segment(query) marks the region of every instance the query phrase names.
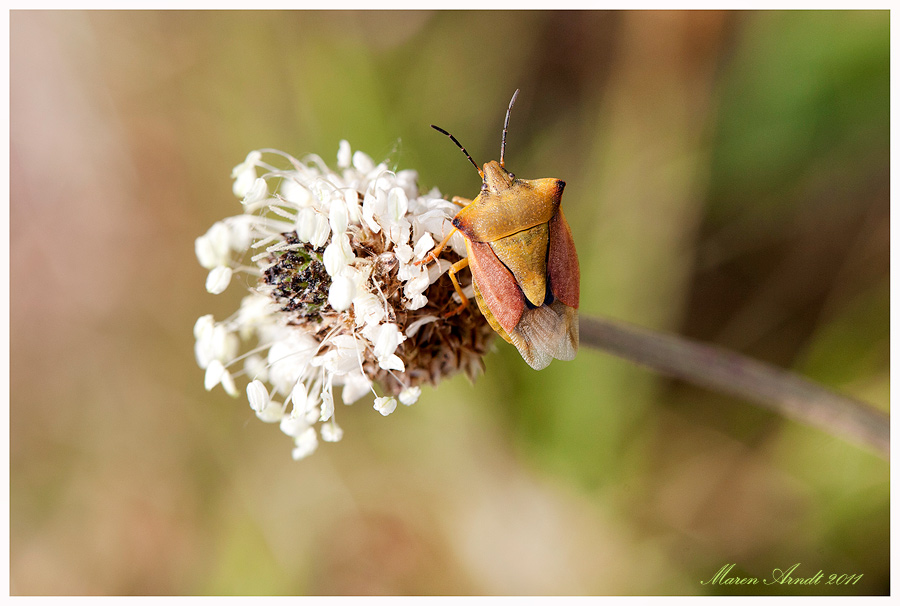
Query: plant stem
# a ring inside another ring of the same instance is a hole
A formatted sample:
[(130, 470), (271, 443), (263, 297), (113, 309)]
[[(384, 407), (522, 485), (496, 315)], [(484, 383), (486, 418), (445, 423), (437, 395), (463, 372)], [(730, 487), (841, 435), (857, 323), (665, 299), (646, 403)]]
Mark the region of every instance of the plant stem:
[(889, 458), (890, 416), (866, 403), (833, 392), (820, 385), (793, 373), (716, 346), (707, 345), (684, 338), (600, 318), (583, 317), (580, 322), (580, 339), (581, 343), (640, 364), (666, 375), (755, 403), (784, 416), (851, 440), (871, 448), (884, 458)]

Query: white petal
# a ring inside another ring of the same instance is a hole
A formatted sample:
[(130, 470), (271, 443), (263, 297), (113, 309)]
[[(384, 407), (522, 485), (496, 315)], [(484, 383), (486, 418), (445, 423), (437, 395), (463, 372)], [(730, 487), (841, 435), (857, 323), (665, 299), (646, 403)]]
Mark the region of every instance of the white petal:
[(242, 200), (242, 205), (251, 205), (257, 202), (264, 200), (268, 197), (268, 186), (266, 180), (262, 178), (256, 178), (250, 188), (246, 193)]
[(397, 324), (391, 323), (384, 323), (380, 328), (374, 346), (374, 354), (379, 360), (394, 353), (402, 340)]
[(207, 369), (212, 360), (215, 359), (211, 346), (211, 339), (198, 339), (195, 344), (195, 356), (198, 366), (202, 369)]
[(397, 406), (397, 400), (391, 397), (376, 397), (374, 403), (374, 407), (382, 416), (387, 416), (395, 410)]
[(430, 315), (426, 315), (408, 325), (405, 331), (405, 335), (408, 337), (413, 337), (417, 333), (421, 326), (439, 320), (438, 316)]
[(449, 245), (451, 249), (460, 256), (464, 257), (467, 253), (465, 239), (462, 235), (458, 230), (457, 232), (453, 233), (449, 241)]
[(268, 374), (268, 368), (264, 359), (257, 355), (251, 355), (246, 358), (244, 366), (245, 375), (254, 380), (259, 380), (263, 381), (267, 380)]
[(376, 217), (381, 215), (386, 205), (386, 200), (382, 191), (376, 191), (376, 194), (367, 193), (364, 198), (362, 208), (362, 215), (367, 225), (373, 232), (378, 233), (381, 231), (381, 227)]
[(325, 422), (332, 418), (334, 413), (334, 409), (333, 394), (327, 390), (323, 390), (321, 394), (322, 403), (320, 409), (320, 414), (319, 421)]
[(236, 349), (239, 344), (235, 335), (229, 332), (227, 328), (221, 324), (217, 324), (213, 329), (210, 339), (210, 353), (214, 359), (224, 360), (233, 358)]
[(312, 410), (309, 411), (302, 416), (307, 425), (311, 426), (318, 421), (320, 416), (320, 412), (317, 406), (313, 406)]
[(307, 186), (303, 185), (301, 181), (298, 177), (284, 179), (279, 188), (279, 194), (285, 199), (299, 207), (308, 207), (312, 201), (312, 196)]
[(329, 222), (332, 232), (336, 234), (344, 234), (347, 230), (349, 219), (349, 215), (347, 207), (344, 203), (343, 194), (333, 199), (329, 213)]
[(339, 274), (343, 268), (347, 266), (341, 253), (339, 241), (332, 241), (325, 249), (323, 255), (322, 260), (327, 273), (333, 277)]
[(221, 382), (223, 377), (227, 371), (221, 361), (215, 359), (210, 362), (206, 370), (204, 384), (206, 390), (210, 391)]
[(413, 257), (414, 252), (413, 248), (406, 244), (402, 244), (395, 246), (395, 253), (399, 261), (403, 264), (408, 264)]
[(369, 392), (372, 384), (370, 380), (364, 376), (359, 370), (345, 374), (343, 381), (343, 390), (341, 396), (343, 402), (348, 405), (353, 403)]
[(367, 205), (364, 203), (362, 210), (362, 217), (366, 225), (372, 232), (377, 234), (381, 231), (381, 227), (375, 218), (374, 213), (372, 207)]
[(401, 217), (398, 221), (392, 223), (390, 229), (390, 239), (392, 243), (406, 245), (410, 241), (411, 225), (409, 221), (405, 218)]
[(432, 209), (416, 216), (414, 220), (416, 224), (419, 228), (431, 233), (436, 241), (441, 241), (445, 235), (453, 229), (453, 225), (449, 222), (453, 215), (445, 212), (441, 209)]
[(261, 327), (269, 326), (273, 325), (276, 321), (274, 314), (278, 311), (278, 307), (274, 302), (271, 297), (256, 293), (252, 293), (243, 298), (238, 313), (238, 324), (240, 328), (241, 337), (245, 340), (249, 340)]
[(385, 314), (384, 306), (375, 295), (365, 292), (357, 295), (353, 300), (353, 303), (356, 325), (360, 326), (364, 324), (373, 324), (377, 325), (383, 318)]
[(350, 167), (352, 156), (350, 143), (345, 140), (340, 140), (337, 158), (338, 167), (344, 169)]
[(390, 172), (386, 164), (383, 161), (366, 173), (366, 178), (372, 181), (378, 180), (384, 183), (386, 189), (389, 189), (394, 186), (395, 181), (395, 177), (394, 173)]
[(396, 172), (396, 181), (398, 186), (402, 187), (409, 198), (412, 199), (417, 198), (419, 189), (417, 181), (418, 179), (418, 175), (417, 171), (409, 169)]
[(259, 380), (255, 380), (248, 384), (246, 389), (249, 403), (251, 408), (258, 413), (261, 413), (270, 403), (270, 397), (268, 391), (263, 383)]
[(225, 291), (229, 284), (233, 274), (233, 270), (229, 267), (223, 266), (218, 266), (209, 272), (206, 282), (206, 290), (212, 294), (219, 294)]
[(274, 401), (269, 401), (269, 402), (262, 411), (256, 412), (257, 418), (266, 423), (279, 423), (284, 417), (283, 405), (281, 403)]
[(223, 221), (218, 221), (210, 228), (207, 233), (217, 253), (221, 255), (226, 255), (229, 253), (232, 236), (230, 227)]
[(255, 167), (256, 163), (260, 161), (262, 156), (261, 152), (257, 150), (249, 152), (244, 161), (240, 164), (233, 168), (232, 174), (232, 178), (236, 178), (240, 172), (244, 172), (251, 168)]
[(199, 236), (195, 241), (195, 254), (201, 266), (207, 269), (212, 269), (219, 263), (219, 257), (215, 251), (212, 243), (210, 239), (207, 235)]
[(344, 311), (351, 306), (353, 299), (356, 294), (356, 286), (353, 280), (343, 274), (334, 279), (329, 289), (328, 302), (336, 311)]
[(314, 452), (318, 446), (318, 442), (314, 428), (310, 427), (301, 435), (295, 439), (295, 447), (292, 452), (292, 458), (295, 460), (299, 460), (308, 456)]
[(296, 230), (298, 238), (303, 242), (308, 243), (312, 235), (316, 222), (315, 218), (316, 214), (312, 208), (308, 207), (304, 208), (298, 213), (296, 223)]
[(230, 245), (232, 237), (230, 228), (224, 223), (220, 221), (213, 224), (206, 233), (195, 241), (195, 252), (201, 265), (209, 270), (219, 265), (227, 265), (230, 260)]
[(235, 167), (232, 172), (232, 176), (235, 180), (233, 187), (233, 191), (236, 197), (243, 198), (252, 186), (256, 178), (256, 164), (261, 160), (262, 154), (258, 151), (252, 151), (247, 156), (244, 162)]
[(359, 332), (371, 343), (374, 345), (377, 342), (379, 334), (380, 334), (381, 324), (366, 324)]
[(326, 271), (330, 276), (335, 276), (341, 273), (341, 271), (356, 259), (351, 248), (349, 238), (346, 234), (341, 234), (339, 237), (333, 238), (332, 242), (327, 246), (323, 254), (323, 264), (325, 265)]
[(341, 440), (343, 435), (343, 431), (337, 424), (333, 422), (322, 425), (320, 431), (322, 440), (328, 442), (337, 442)]
[(419, 273), (414, 277), (407, 281), (404, 287), (404, 295), (410, 298), (415, 295), (422, 294), (427, 289), (430, 284), (430, 277), (428, 271), (424, 266), (419, 266)]
[(342, 274), (352, 281), (354, 285), (354, 298), (357, 293), (368, 290), (364, 286), (371, 272), (371, 265), (364, 271), (351, 266), (345, 269)]
[(362, 340), (349, 335), (340, 335), (332, 338), (331, 342), (334, 348), (322, 356), (319, 356), (326, 371), (338, 375), (344, 375), (349, 372), (353, 371), (359, 367), (359, 359), (363, 351), (364, 345)]
[(359, 348), (359, 340), (352, 334), (340, 334), (331, 338), (330, 341), (336, 349), (354, 351)]
[(375, 167), (373, 160), (366, 154), (360, 151), (358, 151), (353, 154), (352, 159), (353, 166), (360, 172), (367, 174), (372, 171)]
[(435, 244), (434, 240), (430, 233), (426, 233), (421, 237), (420, 237), (415, 246), (414, 255), (416, 259), (420, 259), (424, 258), (426, 254), (434, 248)]
[(292, 437), (298, 437), (309, 428), (309, 423), (301, 416), (296, 418), (292, 413), (291, 415), (287, 415), (282, 418), (279, 426), (282, 432)]
[(443, 259), (439, 259), (436, 263), (429, 264), (427, 268), (429, 279), (429, 285), (437, 281), (452, 265), (450, 261)]
[(401, 372), (405, 371), (405, 364), (399, 356), (393, 354), (379, 360), (379, 365), (382, 369), (389, 370), (396, 370)]
[(241, 215), (224, 220), (229, 230), (228, 246), (233, 250), (245, 252), (250, 246), (253, 238), (253, 225), (252, 221), (248, 215)]
[(412, 387), (408, 387), (401, 391), (398, 397), (401, 403), (407, 406), (409, 406), (413, 404), (417, 401), (421, 394), (421, 388), (417, 386)]
[(239, 394), (233, 379), (230, 372), (226, 370), (222, 378), (221, 382), (224, 389), (229, 396), (233, 397), (237, 397)]
[(344, 200), (348, 213), (348, 220), (353, 223), (356, 224), (361, 223), (362, 217), (359, 199), (359, 192), (353, 189), (346, 189), (344, 192)]
[(405, 307), (410, 310), (416, 310), (420, 309), (426, 305), (428, 301), (426, 296), (422, 294), (418, 294), (411, 297)]
[(288, 393), (307, 371), (318, 347), (318, 343), (308, 334), (296, 331), (291, 331), (288, 335), (278, 339), (269, 350), (267, 357), (269, 368), (269, 382), (283, 393)]
[(214, 327), (214, 319), (212, 313), (199, 317), (194, 326), (194, 333), (195, 339), (201, 339), (210, 336)]
[(328, 220), (323, 214), (315, 213), (314, 219), (309, 240), (309, 242), (313, 247), (318, 248), (322, 247), (327, 242), (330, 235), (330, 229)]
[(396, 187), (391, 189), (388, 195), (387, 204), (388, 217), (393, 222), (398, 222), (405, 217), (408, 209), (408, 199), (403, 189)]
[(293, 403), (293, 410), (295, 415), (297, 412), (306, 413), (308, 402), (308, 391), (306, 385), (301, 381), (298, 380), (291, 392), (291, 400)]

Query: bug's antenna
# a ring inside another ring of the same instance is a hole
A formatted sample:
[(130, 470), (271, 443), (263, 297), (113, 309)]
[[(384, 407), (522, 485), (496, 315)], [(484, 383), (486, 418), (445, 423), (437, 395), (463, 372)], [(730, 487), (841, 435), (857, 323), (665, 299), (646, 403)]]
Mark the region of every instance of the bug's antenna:
[(439, 127), (432, 124), (431, 127), (441, 133), (448, 136), (466, 156), (470, 162), (474, 165), (479, 174), (483, 180), (484, 176), (483, 171), (472, 158), (466, 150), (453, 135)]
[(519, 93), (519, 89), (516, 89), (512, 97), (507, 110), (502, 134), (500, 158), (499, 162), (501, 167), (504, 167), (505, 163), (505, 151), (508, 127), (511, 110)]

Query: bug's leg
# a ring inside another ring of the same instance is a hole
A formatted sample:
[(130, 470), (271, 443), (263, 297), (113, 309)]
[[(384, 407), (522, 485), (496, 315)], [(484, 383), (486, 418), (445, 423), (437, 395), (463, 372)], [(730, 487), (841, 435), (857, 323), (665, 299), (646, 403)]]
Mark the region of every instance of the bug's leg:
[(472, 200), (468, 199), (458, 196), (454, 196), (451, 200), (452, 203), (465, 207), (472, 203)]
[(443, 240), (443, 241), (428, 253), (424, 258), (419, 261), (415, 262), (416, 266), (423, 264), (427, 264), (431, 261), (436, 261), (438, 256), (449, 241), (452, 236), (457, 230), (455, 227)]
[(469, 261), (468, 258), (464, 258), (452, 265), (448, 272), (448, 274), (451, 280), (455, 290), (461, 299), (461, 304), (455, 309), (444, 314), (445, 319), (459, 313), (468, 305), (468, 297), (464, 294), (455, 274), (457, 273), (469, 265)]
[[(457, 230), (455, 227), (432, 251), (421, 260), (416, 262), (415, 265), (427, 264), (431, 261), (436, 261), (438, 256), (449, 241), (452, 236)], [(472, 203), (472, 200), (464, 198), (458, 196), (454, 196), (451, 201), (460, 206), (466, 206)]]

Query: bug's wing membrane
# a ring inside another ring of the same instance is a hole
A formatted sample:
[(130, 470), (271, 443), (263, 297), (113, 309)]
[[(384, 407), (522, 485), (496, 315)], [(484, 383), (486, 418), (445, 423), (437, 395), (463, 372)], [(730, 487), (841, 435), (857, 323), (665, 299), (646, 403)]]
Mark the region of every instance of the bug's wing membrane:
[(525, 306), (524, 296), (513, 275), (500, 261), (489, 244), (466, 240), (470, 268), (475, 283), (486, 305), (495, 319), (508, 334), (514, 329), (521, 319)]
[(570, 228), (560, 207), (558, 213), (549, 221), (550, 226), (548, 264), (548, 271), (551, 289), (555, 297), (566, 305), (575, 309), (579, 308), (580, 288), (580, 273), (577, 254)]
[(536, 370), (540, 370), (549, 365), (553, 358), (564, 360), (572, 360), (576, 356), (579, 338), (577, 310), (555, 300), (552, 304), (526, 310), (520, 322), (510, 334), (510, 341), (519, 351), (525, 361)]
[(567, 361), (574, 359), (579, 345), (579, 322), (577, 309), (566, 305), (559, 301), (555, 301), (551, 306), (557, 314), (563, 318), (564, 328), (565, 333), (564, 338), (558, 342), (556, 352), (554, 355), (557, 359)]

